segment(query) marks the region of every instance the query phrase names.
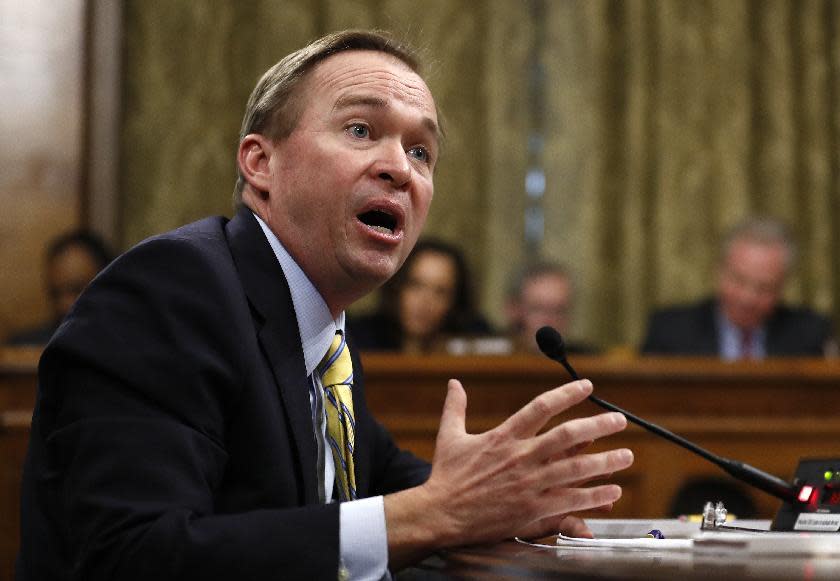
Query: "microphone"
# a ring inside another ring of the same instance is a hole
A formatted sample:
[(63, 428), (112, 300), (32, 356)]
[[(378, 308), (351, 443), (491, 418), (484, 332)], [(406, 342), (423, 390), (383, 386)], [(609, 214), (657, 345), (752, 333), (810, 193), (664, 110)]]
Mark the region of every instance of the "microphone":
[[(633, 414), (591, 394), (588, 399), (603, 408), (623, 414), (628, 420), (704, 458), (719, 467), (732, 476), (786, 502), (801, 505), (795, 486), (777, 477), (762, 471), (748, 464), (719, 456), (658, 425), (639, 418)], [(541, 351), (549, 358), (561, 364), (575, 381), (581, 379), (566, 358), (565, 345), (560, 333), (552, 327), (544, 326), (536, 332), (536, 341)]]

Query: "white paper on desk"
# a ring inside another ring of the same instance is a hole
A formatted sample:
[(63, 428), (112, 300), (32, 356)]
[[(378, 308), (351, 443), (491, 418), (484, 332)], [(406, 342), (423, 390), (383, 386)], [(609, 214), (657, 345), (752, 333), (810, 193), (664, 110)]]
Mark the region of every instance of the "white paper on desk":
[(556, 543), (557, 548), (569, 548), (638, 550), (647, 551), (691, 551), (693, 546), (693, 540), (688, 538), (660, 539), (647, 537), (637, 538), (601, 538), (589, 539), (568, 537), (559, 533)]
[(683, 522), (677, 519), (586, 519), (586, 523), (595, 538), (638, 539), (644, 537), (651, 529), (658, 529), (663, 533), (666, 539), (685, 539), (692, 538), (701, 532), (700, 523)]

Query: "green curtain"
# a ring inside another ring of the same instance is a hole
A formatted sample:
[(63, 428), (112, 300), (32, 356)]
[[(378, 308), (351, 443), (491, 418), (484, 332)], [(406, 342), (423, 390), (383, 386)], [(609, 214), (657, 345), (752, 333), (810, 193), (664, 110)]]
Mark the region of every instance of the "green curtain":
[[(838, 190), (840, 115), (834, 103), (840, 87), (839, 7), (829, 0), (485, 0), (432, 0), (210, 1), (125, 0), (124, 112), (121, 157), (121, 220), (124, 245), (208, 214), (230, 214), (237, 132), (247, 96), (260, 74), (278, 59), (321, 33), (347, 27), (385, 27), (426, 50), (429, 83), (442, 111), (448, 133), (426, 233), (461, 243), (473, 269), (484, 309), (499, 325), (507, 282), (520, 265), (539, 256), (565, 261), (576, 275), (578, 292), (573, 335), (603, 346), (637, 344), (651, 307), (698, 298), (712, 290), (718, 241), (731, 224), (750, 213), (772, 214), (790, 222), (801, 245), (801, 261), (788, 290), (788, 298), (840, 317), (840, 197)], [(528, 138), (534, 117), (534, 100), (529, 88), (536, 65), (542, 66), (542, 165), (546, 176), (544, 240), (536, 252), (524, 244), (525, 176), (529, 163)]]

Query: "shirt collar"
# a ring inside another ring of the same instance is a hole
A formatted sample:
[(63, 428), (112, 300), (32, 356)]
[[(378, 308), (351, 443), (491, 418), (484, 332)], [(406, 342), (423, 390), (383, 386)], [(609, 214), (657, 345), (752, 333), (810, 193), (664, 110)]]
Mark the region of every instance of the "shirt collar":
[(345, 312), (341, 312), (336, 319), (332, 319), (328, 306), (308, 277), (288, 252), (277, 237), (259, 216), (253, 214), (262, 229), (283, 271), (288, 283), (299, 330), (307, 375), (311, 375), (330, 348), (336, 331), (344, 332), (345, 324)]

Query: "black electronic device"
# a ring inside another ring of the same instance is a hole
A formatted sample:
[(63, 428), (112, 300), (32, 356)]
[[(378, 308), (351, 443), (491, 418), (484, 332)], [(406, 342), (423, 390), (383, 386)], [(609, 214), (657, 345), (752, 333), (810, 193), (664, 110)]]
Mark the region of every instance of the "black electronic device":
[(809, 459), (800, 460), (794, 479), (794, 485), (798, 489), (797, 502), (785, 502), (779, 510), (772, 524), (772, 530), (783, 531), (840, 532), (840, 459)]

